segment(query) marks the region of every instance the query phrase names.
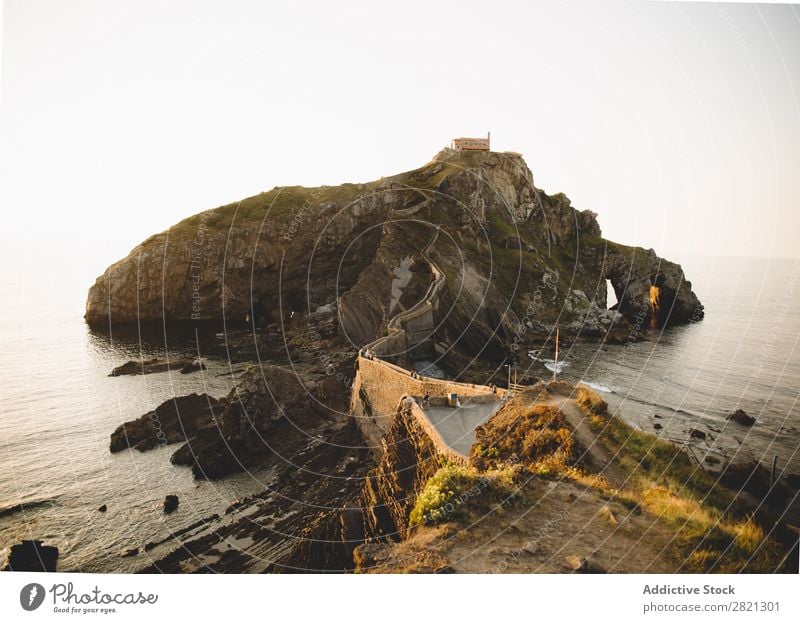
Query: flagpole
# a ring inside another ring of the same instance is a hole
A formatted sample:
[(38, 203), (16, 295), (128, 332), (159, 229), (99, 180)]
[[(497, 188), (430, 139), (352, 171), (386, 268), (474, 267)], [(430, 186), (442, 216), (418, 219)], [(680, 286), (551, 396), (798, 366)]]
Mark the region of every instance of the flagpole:
[(555, 357), (553, 375), (553, 381), (557, 380), (556, 379), (558, 367), (559, 342), (559, 328), (557, 324), (556, 340), (555, 343)]

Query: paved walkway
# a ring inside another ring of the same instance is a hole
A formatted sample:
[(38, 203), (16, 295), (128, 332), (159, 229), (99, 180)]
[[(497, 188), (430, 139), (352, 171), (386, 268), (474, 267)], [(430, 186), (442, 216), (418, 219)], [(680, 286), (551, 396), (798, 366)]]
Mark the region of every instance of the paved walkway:
[(435, 428), (447, 445), (460, 454), (469, 457), (471, 446), (475, 443), (477, 426), (487, 421), (501, 405), (501, 400), (490, 403), (466, 404), (457, 408), (443, 407), (428, 407), (423, 410), (426, 417)]

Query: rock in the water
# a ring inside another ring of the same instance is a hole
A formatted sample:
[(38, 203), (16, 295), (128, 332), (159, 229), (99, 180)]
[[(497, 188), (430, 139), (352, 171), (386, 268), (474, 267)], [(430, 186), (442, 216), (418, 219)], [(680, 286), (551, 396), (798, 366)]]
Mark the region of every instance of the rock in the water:
[(204, 362), (200, 360), (197, 360), (185, 365), (181, 368), (181, 374), (187, 374), (198, 371), (206, 370), (206, 366)]
[(689, 430), (689, 434), (690, 438), (694, 439), (703, 440), (707, 438), (707, 434), (703, 431), (693, 428)]
[[(113, 369), (109, 375), (113, 377), (127, 375), (141, 375), (168, 371), (169, 370), (179, 370), (183, 373), (191, 372), (196, 370), (205, 369), (205, 365), (191, 357), (181, 357), (177, 358), (155, 358), (147, 360), (131, 360)], [(198, 363), (203, 367), (192, 368)]]
[(131, 557), (135, 556), (139, 554), (139, 548), (137, 547), (133, 547), (135, 548), (130, 548), (125, 550), (120, 553), (120, 557), (125, 558)]
[(711, 465), (716, 465), (720, 463), (722, 461), (716, 457), (712, 455), (707, 455), (704, 459), (705, 462)]
[(742, 409), (738, 409), (728, 415), (727, 419), (735, 422), (743, 426), (753, 426), (755, 423), (755, 418), (749, 415)]
[(104, 513), (107, 512), (107, 506), (105, 503), (98, 508), (98, 512)]
[(269, 440), (278, 428), (288, 423), (305, 428), (319, 421), (318, 405), (310, 398), (310, 389), (296, 373), (279, 367), (264, 364), (247, 370), (242, 376), (237, 386), (220, 404), (224, 409), (213, 425), (201, 427), (170, 458), (173, 464), (191, 467), (195, 478), (216, 478), (241, 471), (244, 465), (251, 465), (272, 452)]
[(59, 553), (58, 548), (54, 546), (46, 546), (39, 540), (25, 540), (20, 543), (12, 545), (6, 568), (4, 570), (11, 571), (52, 572), (56, 571), (57, 560)]
[(654, 427), (655, 430), (660, 430), (664, 427), (659, 423), (655, 423), (653, 427)]
[(194, 434), (199, 428), (212, 423), (215, 411), (222, 408), (217, 400), (206, 394), (192, 394), (187, 396), (179, 397), (165, 401), (153, 411), (118, 427), (111, 436), (110, 450), (113, 454), (129, 447), (142, 451), (148, 450), (158, 446), (184, 441), (187, 435)]
[(173, 495), (169, 494), (165, 498), (163, 507), (164, 513), (168, 514), (174, 512), (177, 508), (179, 504), (179, 499), (177, 495)]

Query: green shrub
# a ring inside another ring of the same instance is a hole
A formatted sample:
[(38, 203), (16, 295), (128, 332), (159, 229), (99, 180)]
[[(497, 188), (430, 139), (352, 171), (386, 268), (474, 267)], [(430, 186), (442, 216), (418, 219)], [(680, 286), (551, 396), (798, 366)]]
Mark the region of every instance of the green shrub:
[(464, 519), (468, 517), (473, 510), (485, 509), (488, 503), (509, 501), (515, 497), (514, 484), (516, 469), (496, 470), (481, 474), (475, 468), (456, 465), (448, 465), (439, 469), (428, 481), (416, 501), (409, 518), (411, 525), (428, 525)]

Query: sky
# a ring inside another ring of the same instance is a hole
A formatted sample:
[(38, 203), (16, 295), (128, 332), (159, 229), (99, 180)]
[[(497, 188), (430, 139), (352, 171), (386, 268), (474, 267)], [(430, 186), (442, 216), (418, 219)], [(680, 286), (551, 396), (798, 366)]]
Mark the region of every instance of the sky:
[(0, 276), (17, 276), (43, 269), (87, 285), (140, 241), (194, 213), (286, 184), (317, 185), (367, 181), (422, 166), (454, 137), (492, 134), (493, 149), (522, 152), (540, 189), (567, 194), (576, 208), (596, 211), (606, 238), (653, 249), (669, 259), (687, 255), (800, 257), (800, 8), (784, 5), (666, 3), (425, 1), (290, 3), (117, 0), (6, 0), (3, 5), (2, 72), (0, 79), (0, 195), (3, 223), (0, 239)]

